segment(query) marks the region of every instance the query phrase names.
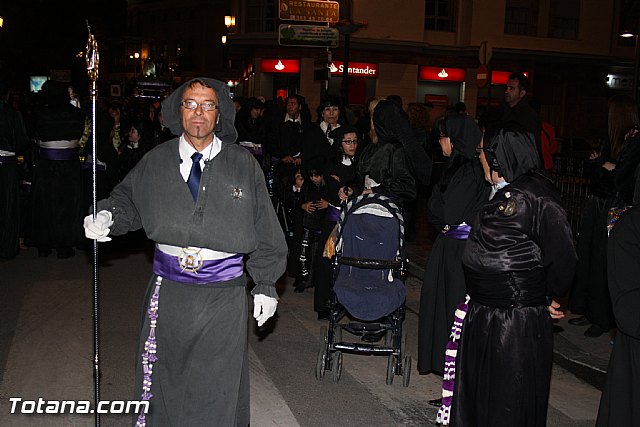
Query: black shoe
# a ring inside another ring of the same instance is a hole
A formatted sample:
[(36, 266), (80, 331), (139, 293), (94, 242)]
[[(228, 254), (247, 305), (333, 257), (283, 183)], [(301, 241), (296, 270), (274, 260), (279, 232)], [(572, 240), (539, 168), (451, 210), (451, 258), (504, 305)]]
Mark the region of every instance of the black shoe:
[(593, 324), (584, 332), (584, 336), (594, 338), (598, 337), (602, 335), (606, 332), (608, 332), (608, 330), (602, 328), (594, 324)]
[(442, 398), (437, 398), (439, 399), (433, 399), (428, 401), (428, 404), (435, 407), (439, 407), (442, 406)]
[(317, 316), (318, 320), (329, 320), (330, 318), (330, 313), (325, 311), (320, 311), (322, 312), (318, 312)]
[(591, 322), (585, 317), (587, 316), (582, 316), (574, 318), (573, 318), (567, 321), (570, 325), (579, 326), (585, 326), (591, 324)]
[(309, 284), (303, 281), (298, 281), (294, 282), (294, 292), (301, 293), (307, 288), (310, 287)]

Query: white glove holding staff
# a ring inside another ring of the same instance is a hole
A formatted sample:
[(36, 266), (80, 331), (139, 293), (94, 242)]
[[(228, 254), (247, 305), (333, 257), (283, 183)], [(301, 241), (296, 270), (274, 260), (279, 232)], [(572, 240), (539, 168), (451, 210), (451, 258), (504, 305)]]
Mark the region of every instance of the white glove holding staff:
[(256, 319), (258, 327), (262, 326), (268, 319), (274, 315), (278, 302), (275, 298), (270, 297), (263, 294), (255, 294), (254, 297), (254, 310), (253, 317)]
[(112, 213), (106, 210), (102, 210), (97, 213), (94, 222), (93, 215), (89, 215), (84, 218), (84, 224), (85, 236), (89, 239), (96, 240), (99, 242), (105, 242), (113, 240), (109, 237), (107, 237), (110, 232), (110, 226), (113, 224)]

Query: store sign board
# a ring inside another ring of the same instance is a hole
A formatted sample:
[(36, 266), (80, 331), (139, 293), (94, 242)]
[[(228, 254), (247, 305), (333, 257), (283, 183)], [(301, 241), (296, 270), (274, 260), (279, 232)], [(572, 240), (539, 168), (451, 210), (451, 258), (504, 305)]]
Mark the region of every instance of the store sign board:
[(337, 22), (339, 19), (339, 3), (335, 1), (294, 0), (279, 0), (279, 19), (284, 20), (319, 22)]
[(456, 82), (465, 82), (466, 75), (466, 71), (463, 69), (455, 68), (437, 67), (433, 67), (421, 66), (419, 69), (419, 79), (422, 80), (441, 81)]
[(278, 41), (281, 46), (300, 46), (334, 48), (338, 47), (339, 39), (339, 33), (337, 29), (324, 26), (300, 25), (295, 25), (281, 24), (279, 27), (279, 37)]
[(625, 89), (623, 90), (631, 89), (634, 76), (630, 75), (608, 74), (605, 79), (607, 86), (611, 89)]
[(261, 59), (261, 68), (262, 72), (271, 73), (300, 73), (300, 60), (294, 59)]
[[(491, 74), (491, 79), (492, 85), (506, 85), (508, 80), (509, 75), (513, 72), (507, 71), (492, 71)], [(528, 77), (529, 77), (529, 73), (525, 72), (523, 74)]]
[[(378, 78), (378, 63), (371, 63), (349, 62), (348, 67), (348, 76), (356, 76), (372, 78)], [(338, 61), (333, 61), (330, 65), (331, 75), (342, 76), (344, 72), (344, 62)]]

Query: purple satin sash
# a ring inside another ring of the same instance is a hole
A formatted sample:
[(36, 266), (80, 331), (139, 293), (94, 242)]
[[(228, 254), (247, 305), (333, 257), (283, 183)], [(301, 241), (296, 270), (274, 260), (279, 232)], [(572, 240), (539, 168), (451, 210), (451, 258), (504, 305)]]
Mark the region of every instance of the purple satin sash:
[(471, 226), (466, 224), (462, 225), (447, 226), (443, 229), (442, 233), (445, 237), (450, 238), (462, 240), (467, 240), (471, 231)]
[(0, 156), (0, 164), (16, 164), (17, 160), (16, 161), (16, 156)]
[(243, 255), (239, 254), (228, 258), (212, 260), (198, 260), (197, 257), (189, 257), (181, 261), (180, 257), (167, 254), (157, 249), (156, 248), (154, 256), (153, 270), (155, 274), (164, 278), (178, 282), (194, 284), (206, 284), (214, 282), (221, 282), (230, 280), (239, 277), (243, 274)]
[(43, 148), (41, 147), (39, 151), (40, 158), (48, 160), (57, 161), (78, 159), (78, 148), (67, 148), (59, 149)]
[(326, 220), (335, 222), (339, 221), (341, 210), (329, 204), (325, 216)]

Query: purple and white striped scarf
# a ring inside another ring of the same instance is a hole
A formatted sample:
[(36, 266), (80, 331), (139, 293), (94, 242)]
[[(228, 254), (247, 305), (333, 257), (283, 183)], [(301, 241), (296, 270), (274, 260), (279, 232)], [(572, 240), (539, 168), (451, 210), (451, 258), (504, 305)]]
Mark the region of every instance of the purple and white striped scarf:
[(462, 334), (462, 330), (465, 318), (468, 311), (468, 304), (471, 298), (467, 294), (464, 302), (460, 304), (456, 310), (453, 324), (451, 328), (450, 339), (446, 346), (444, 371), (442, 391), (442, 405), (438, 412), (436, 422), (440, 425), (449, 425), (455, 380), (455, 374), (458, 343)]

